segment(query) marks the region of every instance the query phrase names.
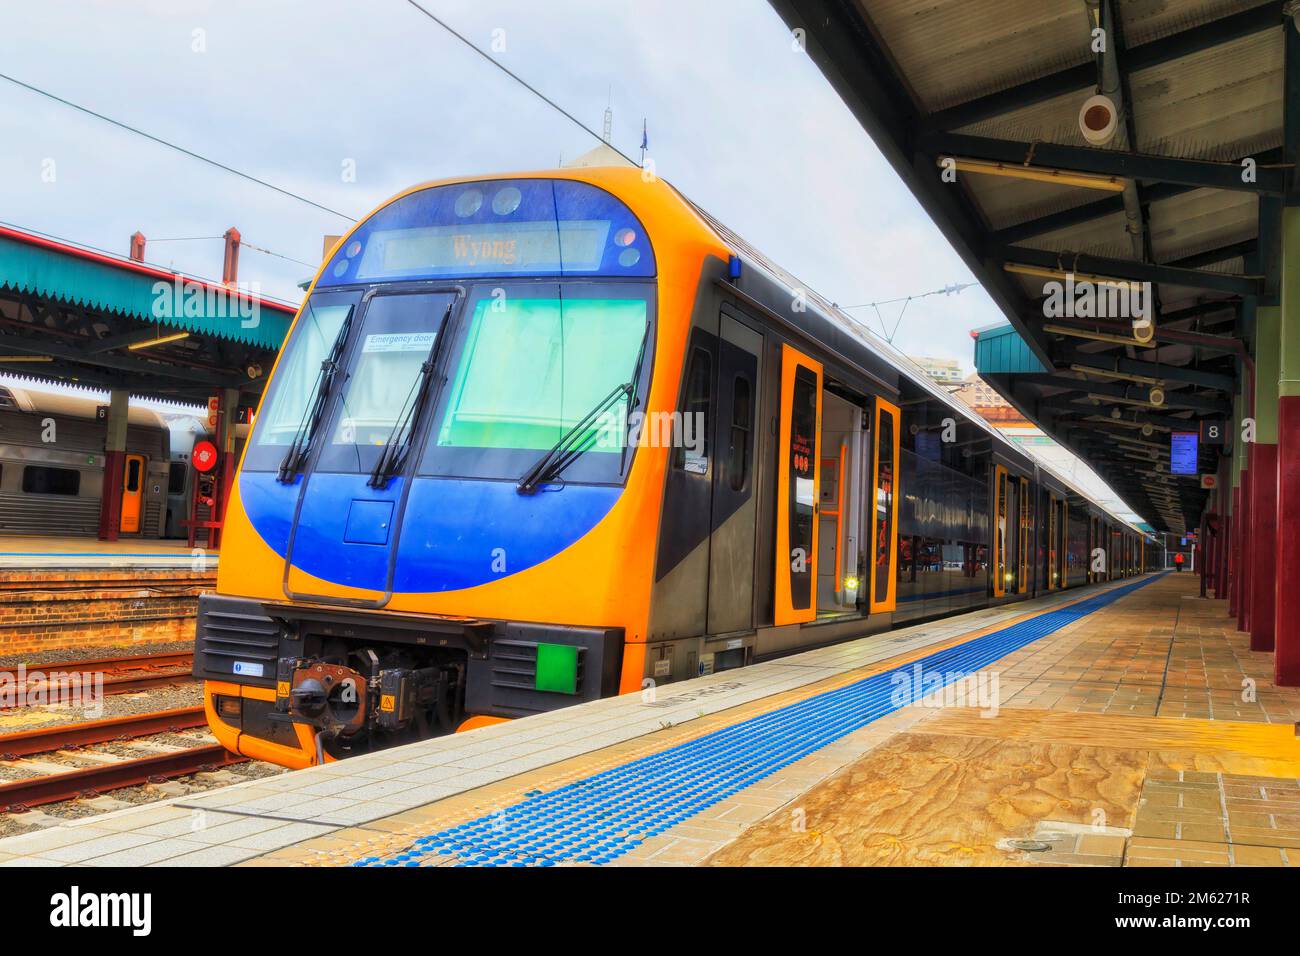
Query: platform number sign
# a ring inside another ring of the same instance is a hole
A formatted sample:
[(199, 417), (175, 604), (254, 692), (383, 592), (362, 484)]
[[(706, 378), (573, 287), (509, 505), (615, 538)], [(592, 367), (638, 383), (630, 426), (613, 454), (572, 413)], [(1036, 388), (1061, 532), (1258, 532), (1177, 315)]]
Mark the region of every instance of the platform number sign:
[(1201, 444), (1214, 445), (1227, 445), (1227, 423), (1221, 419), (1208, 419), (1200, 421), (1200, 430), (1199, 435)]

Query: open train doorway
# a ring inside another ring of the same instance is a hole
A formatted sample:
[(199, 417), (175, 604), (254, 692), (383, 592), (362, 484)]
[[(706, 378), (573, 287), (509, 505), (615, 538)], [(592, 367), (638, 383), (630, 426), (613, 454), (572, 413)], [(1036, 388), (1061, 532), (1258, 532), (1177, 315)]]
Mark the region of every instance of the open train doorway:
[(817, 618), (827, 619), (860, 613), (860, 601), (865, 594), (862, 584), (862, 562), (863, 493), (867, 483), (865, 473), (865, 434), (862, 426), (865, 409), (828, 390), (823, 392), (820, 440), (820, 476), (818, 517)]

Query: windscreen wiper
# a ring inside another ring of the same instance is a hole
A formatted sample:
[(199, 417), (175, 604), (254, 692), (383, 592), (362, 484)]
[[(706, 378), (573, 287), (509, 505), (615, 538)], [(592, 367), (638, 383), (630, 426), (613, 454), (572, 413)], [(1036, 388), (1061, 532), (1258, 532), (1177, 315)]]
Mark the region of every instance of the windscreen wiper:
[(380, 489), (402, 468), (410, 449), (415, 429), (429, 398), (440, 346), (445, 328), (453, 306), (449, 304), (440, 323), (428, 356), (421, 366), (419, 377), (408, 394), (400, 414), (381, 451), (367, 483), (369, 487)]
[(585, 434), (599, 417), (620, 399), (633, 393), (634, 385), (631, 381), (617, 386), (578, 422), (567, 430), (552, 448), (543, 455), (517, 483), (517, 491), (521, 494), (532, 494), (542, 484), (556, 477), (573, 461), (590, 447), (591, 436)]
[[(355, 309), (350, 309), (337, 334), (329, 354), (322, 362), (315, 384), (315, 397), (310, 407), (304, 410), (304, 415), (278, 470), (277, 479), (280, 483), (291, 484), (296, 478), (310, 449), (312, 441), (322, 418), (348, 336)], [(311, 320), (316, 321), (314, 309), (308, 304)]]
[[(650, 325), (648, 322), (639, 349), (638, 355), (630, 381), (630, 389), (628, 399), (628, 413), (629, 417), (635, 410), (639, 403), (638, 389), (650, 333)], [(627, 440), (629, 433), (625, 429), (623, 437), (623, 446), (620, 452), (620, 465), (619, 472), (620, 476), (624, 474), (627, 462), (628, 444)]]

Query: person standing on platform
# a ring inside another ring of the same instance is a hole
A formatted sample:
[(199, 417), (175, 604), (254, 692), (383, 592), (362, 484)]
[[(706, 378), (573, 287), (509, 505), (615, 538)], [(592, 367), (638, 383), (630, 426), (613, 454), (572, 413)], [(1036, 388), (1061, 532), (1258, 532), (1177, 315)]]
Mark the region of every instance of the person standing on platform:
[(1182, 552), (1177, 552), (1174, 560), (1176, 572), (1182, 572), (1184, 561), (1184, 556)]

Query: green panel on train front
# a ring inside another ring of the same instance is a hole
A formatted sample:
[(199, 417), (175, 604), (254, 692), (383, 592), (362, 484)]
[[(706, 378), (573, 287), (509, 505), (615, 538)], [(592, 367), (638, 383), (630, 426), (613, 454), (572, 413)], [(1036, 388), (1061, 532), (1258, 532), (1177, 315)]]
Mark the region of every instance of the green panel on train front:
[(539, 643), (537, 647), (537, 661), (535, 679), (535, 690), (574, 695), (577, 691), (577, 669), (578, 647), (573, 645), (562, 645), (546, 643)]

